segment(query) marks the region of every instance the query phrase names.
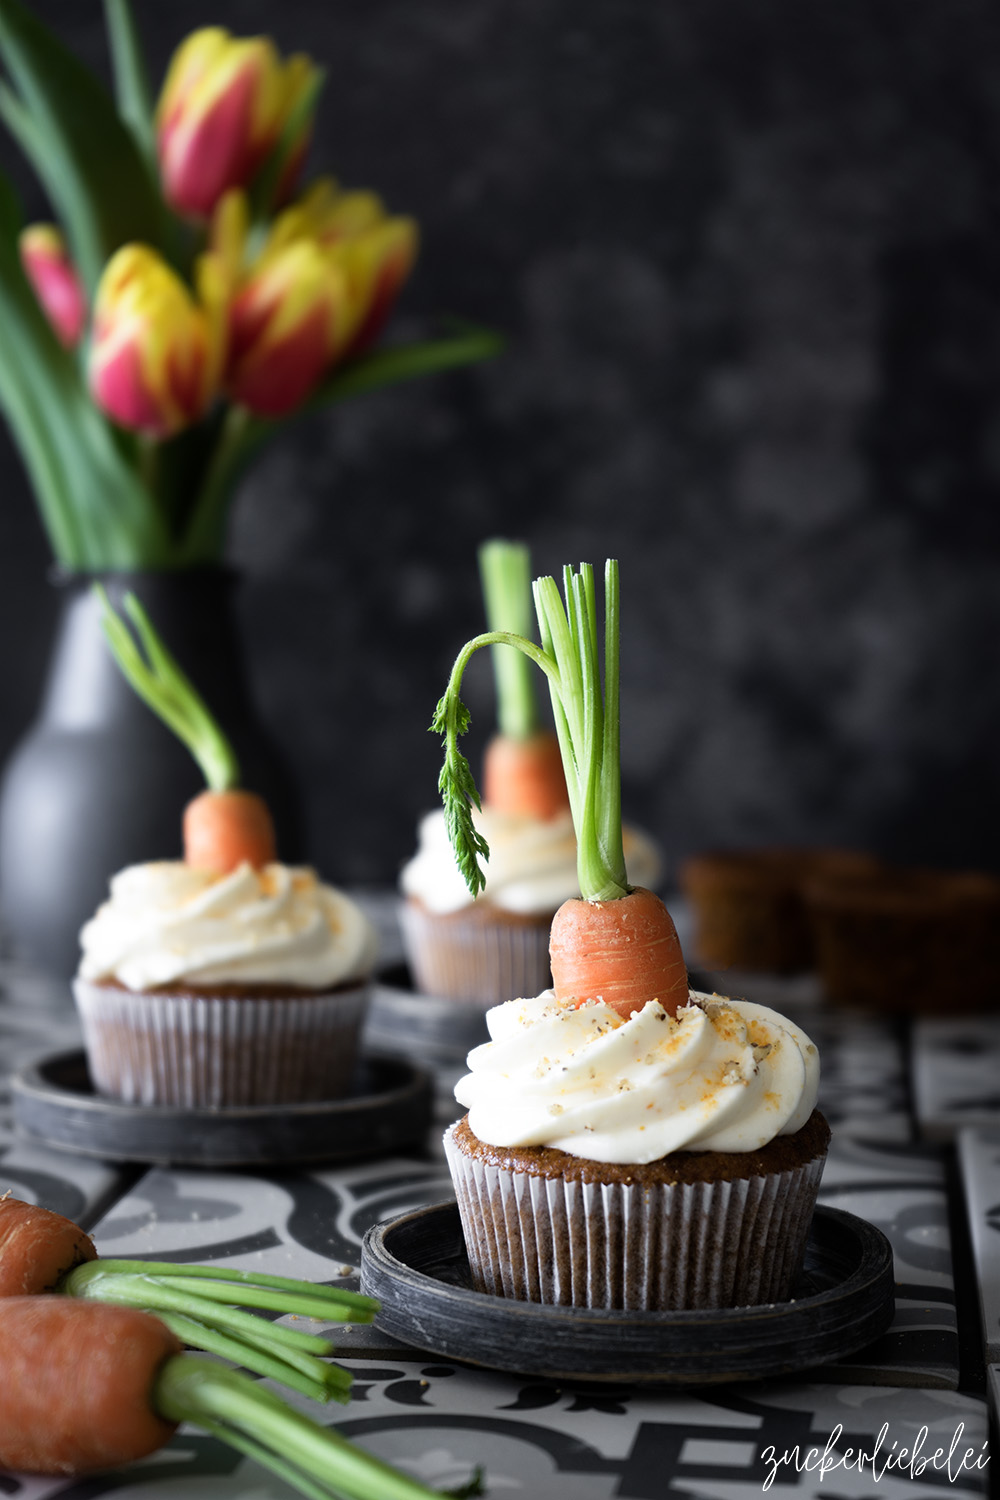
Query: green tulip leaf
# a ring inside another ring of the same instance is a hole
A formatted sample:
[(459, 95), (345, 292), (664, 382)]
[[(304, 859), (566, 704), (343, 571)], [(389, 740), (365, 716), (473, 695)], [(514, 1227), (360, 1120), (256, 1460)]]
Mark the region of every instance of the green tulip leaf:
[[(0, 54), (16, 89), (23, 114), (30, 124), (14, 131), (41, 180), (67, 232), (79, 272), (92, 292), (110, 255), (123, 244), (136, 239), (159, 247), (164, 239), (164, 210), (137, 144), (101, 83), (19, 0), (0, 0)], [(3, 118), (12, 125), (11, 105), (8, 99)]]
[(142, 47), (132, 10), (127, 0), (105, 0), (105, 21), (112, 57), (116, 95), (119, 114), (130, 130), (149, 169), (156, 180), (157, 162), (153, 98)]
[(263, 223), (273, 211), (284, 175), (318, 105), (318, 100), (326, 79), (326, 73), (317, 67), (309, 83), (295, 103), (286, 120), (280, 136), (264, 160), (251, 185), (249, 193), (251, 212), (254, 219)]
[(435, 339), (376, 349), (336, 368), (311, 397), (307, 408), (314, 409), (376, 389), (493, 358), (503, 352), (506, 342), (503, 335), (493, 330), (454, 320), (454, 333)]
[[(436, 339), (377, 349), (337, 368), (291, 419), (368, 391), (495, 357), (505, 348), (505, 337), (492, 330), (452, 319), (452, 334)], [(216, 449), (190, 513), (179, 555), (187, 567), (217, 558), (223, 544), (226, 513), (234, 488), (252, 460), (276, 432), (281, 431), (288, 422), (254, 416), (244, 408), (232, 406), (223, 424)]]

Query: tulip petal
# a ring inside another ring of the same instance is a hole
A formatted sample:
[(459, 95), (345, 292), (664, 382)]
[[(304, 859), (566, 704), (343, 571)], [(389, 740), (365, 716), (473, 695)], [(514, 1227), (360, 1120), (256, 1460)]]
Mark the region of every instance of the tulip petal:
[(22, 232), (19, 242), (21, 262), (41, 306), (61, 343), (68, 348), (75, 347), (83, 334), (87, 315), (87, 307), (83, 286), (70, 258), (63, 236), (54, 225), (39, 224), (29, 227)]
[(273, 418), (284, 416), (301, 405), (320, 381), (330, 362), (328, 316), (323, 308), (315, 308), (283, 340), (273, 342), (256, 359), (248, 359), (235, 369), (228, 386), (232, 399), (247, 407), (256, 414)]
[(136, 344), (128, 343), (119, 346), (102, 358), (93, 362), (91, 368), (91, 388), (95, 401), (119, 426), (155, 437), (167, 437), (173, 429), (145, 382), (141, 354)]
[(206, 305), (197, 302), (183, 282), (154, 251), (145, 246), (129, 245), (118, 251), (107, 266), (98, 289), (90, 364), (91, 389), (97, 402), (119, 425), (160, 438), (171, 435), (201, 417), (214, 397), (223, 360), (226, 282), (217, 259), (207, 255), (198, 268), (199, 287)]
[(243, 184), (249, 177), (256, 162), (252, 151), (250, 129), (255, 81), (251, 74), (243, 73), (232, 80), (231, 87), (215, 99), (211, 107), (196, 119), (188, 117), (177, 122), (172, 130), (165, 130), (160, 136), (160, 158), (166, 196), (174, 208), (183, 213), (206, 218), (223, 193), (230, 187)]
[(331, 264), (314, 242), (302, 241), (259, 258), (231, 306), (229, 350), (226, 383), (232, 397), (262, 415), (280, 416), (300, 405), (328, 368), (333, 357), (346, 304), (346, 285), (339, 269)]
[(308, 99), (316, 95), (318, 72), (307, 57), (297, 55), (283, 64), (272, 42), (266, 38), (234, 39), (222, 28), (206, 28), (191, 35), (176, 52), (170, 66), (157, 113), (158, 148), (165, 195), (178, 212), (207, 219), (222, 195), (229, 189), (248, 185), (278, 142), (288, 122), (291, 134), (284, 165), (287, 182), (302, 160), (311, 123)]

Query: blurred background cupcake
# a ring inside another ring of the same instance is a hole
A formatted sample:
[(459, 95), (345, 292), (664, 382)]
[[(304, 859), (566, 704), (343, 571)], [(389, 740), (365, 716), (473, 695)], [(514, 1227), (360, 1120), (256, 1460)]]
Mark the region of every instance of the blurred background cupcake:
[[(417, 988), (425, 994), (486, 1008), (512, 998), (536, 994), (550, 983), (548, 944), (552, 916), (565, 899), (578, 894), (576, 840), (557, 736), (543, 726), (533, 667), (519, 652), (501, 644), (492, 646), (498, 731), (485, 748), (481, 807), (473, 812), (475, 827), (489, 849), (484, 888), (474, 900), (453, 853), (443, 812), (435, 809), (420, 820), (418, 853), (404, 866), (399, 882), (405, 898), (400, 917), (408, 959)], [(480, 548), (479, 560), (489, 631), (535, 636), (530, 557), (525, 545), (495, 539)], [(623, 834), (629, 874), (633, 884), (656, 887), (662, 862), (653, 839), (630, 827)]]

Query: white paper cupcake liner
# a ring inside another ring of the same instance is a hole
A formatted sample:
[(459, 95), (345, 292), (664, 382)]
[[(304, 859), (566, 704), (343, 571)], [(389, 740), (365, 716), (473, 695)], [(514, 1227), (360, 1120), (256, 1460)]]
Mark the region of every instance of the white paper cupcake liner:
[(549, 917), (536, 921), (492, 916), (481, 907), (446, 915), (431, 913), (411, 900), (401, 906), (400, 919), (408, 960), (417, 988), (424, 994), (487, 1008), (515, 998), (535, 996), (551, 984), (548, 953)]
[(285, 1104), (341, 1097), (350, 1091), (356, 1062), (359, 1034), (370, 990), (366, 981), (335, 992), (294, 997), (250, 998), (143, 994), (76, 980), (73, 992), (81, 1019), (92, 1081), (100, 1093), (126, 1102), (196, 1107)]
[(496, 1295), (549, 1304), (633, 1310), (664, 1310), (746, 1306), (787, 1300), (802, 1261), (826, 1153), (800, 1168), (741, 1180), (686, 1184), (590, 1183), (536, 1176), (499, 1167), (463, 1152), (453, 1141), (454, 1126), (445, 1134), (445, 1150), (455, 1189), (475, 1289)]

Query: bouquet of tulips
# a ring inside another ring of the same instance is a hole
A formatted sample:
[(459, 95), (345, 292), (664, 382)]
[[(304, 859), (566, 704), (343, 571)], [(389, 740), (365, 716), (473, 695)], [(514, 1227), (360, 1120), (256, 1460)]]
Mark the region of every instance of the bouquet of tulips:
[(249, 459), (289, 415), (383, 385), (487, 357), (499, 348), (494, 333), (462, 325), (431, 341), (373, 348), (418, 249), (415, 221), (388, 214), (375, 192), (342, 190), (330, 177), (300, 184), (323, 74), (305, 55), (281, 58), (268, 38), (235, 39), (217, 26), (196, 31), (179, 46), (154, 106), (129, 0), (104, 0), (115, 79), (115, 99), (19, 0), (0, 0), (0, 51), (10, 82), (0, 85), (0, 116), (39, 176), (60, 223), (23, 227), (14, 191), (0, 173), (0, 402), (28, 469), (57, 560), (70, 569), (182, 568), (213, 562), (221, 553), (228, 501)]

